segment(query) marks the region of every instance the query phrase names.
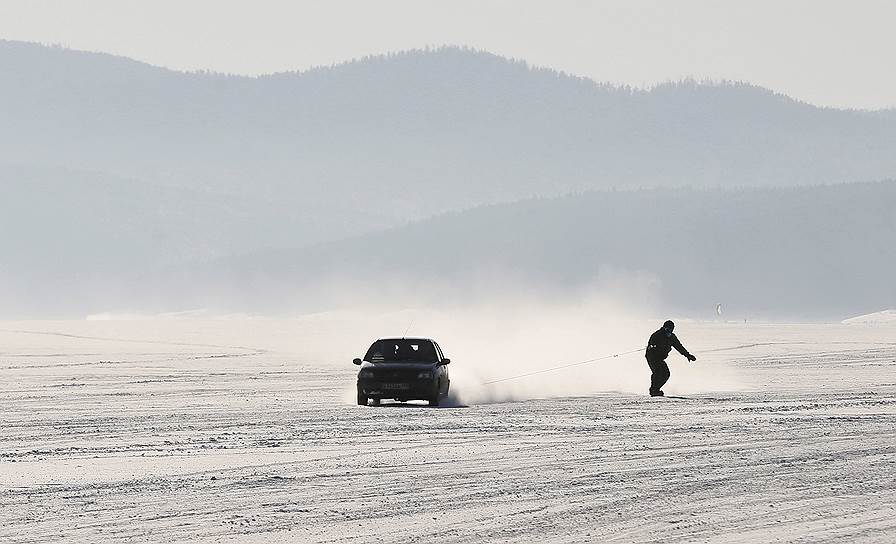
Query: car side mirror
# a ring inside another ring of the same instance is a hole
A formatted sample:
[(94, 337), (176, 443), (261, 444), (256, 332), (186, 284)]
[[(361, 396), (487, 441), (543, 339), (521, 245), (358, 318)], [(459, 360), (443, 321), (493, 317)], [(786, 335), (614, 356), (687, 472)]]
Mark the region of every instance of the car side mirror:
[(447, 358), (443, 358), (441, 362), (442, 365), (446, 365), (450, 364), (451, 360)]
[(360, 358), (357, 358), (353, 359), (353, 364), (357, 365), (361, 365), (362, 364), (362, 360)]

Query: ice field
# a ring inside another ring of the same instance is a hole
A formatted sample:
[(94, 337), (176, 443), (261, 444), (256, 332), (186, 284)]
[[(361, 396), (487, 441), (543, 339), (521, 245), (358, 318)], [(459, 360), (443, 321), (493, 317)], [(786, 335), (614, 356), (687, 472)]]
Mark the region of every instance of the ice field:
[(482, 388), (483, 380), (637, 347), (656, 328), (653, 322), (640, 324), (617, 344), (581, 346), (571, 331), (554, 359), (535, 349), (531, 358), (493, 366), (507, 346), (498, 346), (485, 358), (473, 356), (454, 331), (439, 340), (451, 360), (453, 404), (435, 409), (419, 404), (361, 407), (353, 404), (352, 389), (357, 368), (350, 363), (374, 338), (345, 318), (30, 322), (0, 322), (0, 542), (168, 541), (215, 542), (718, 542), (893, 542), (896, 538), (896, 327), (871, 324), (805, 324), (681, 323), (675, 332), (699, 359), (692, 367), (673, 352), (667, 393), (681, 398), (647, 398), (648, 369), (640, 353)]

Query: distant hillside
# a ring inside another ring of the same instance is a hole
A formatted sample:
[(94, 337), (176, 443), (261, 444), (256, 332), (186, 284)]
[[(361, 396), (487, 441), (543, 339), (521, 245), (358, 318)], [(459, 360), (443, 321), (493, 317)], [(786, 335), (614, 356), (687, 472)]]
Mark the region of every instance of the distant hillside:
[(750, 85), (672, 84), (645, 93), (603, 85), (481, 52), (450, 48), (373, 57), (326, 68), (254, 78), (171, 71), (112, 56), (0, 40), (0, 163), (26, 164), (100, 173), (165, 186), (250, 196), (321, 227), (322, 232), (296, 233), (296, 243), (323, 238), (330, 227), (353, 233), (475, 205), (612, 187), (790, 185), (872, 180), (896, 176), (896, 121), (890, 112), (855, 112), (816, 108)]
[(896, 310), (889, 309), (846, 319), (842, 321), (843, 324), (856, 325), (889, 326), (896, 326)]
[[(0, 243), (0, 312), (108, 310), (110, 302), (126, 300), (167, 309), (203, 302), (264, 306), (265, 277), (291, 290), (297, 280), (313, 285), (325, 272), (356, 279), (360, 263), (375, 275), (391, 275), (373, 243), (391, 255), (395, 235), (445, 250), (403, 267), (422, 277), (437, 276), (464, 286), (462, 263), (473, 271), (494, 259), (495, 268), (516, 262), (525, 282), (542, 275), (546, 285), (583, 284), (605, 262), (626, 270), (643, 269), (662, 278), (662, 299), (673, 305), (691, 304), (698, 280), (716, 298), (727, 296), (727, 277), (769, 285), (775, 261), (730, 266), (744, 250), (730, 241), (745, 232), (776, 253), (780, 240), (794, 240), (791, 251), (774, 257), (785, 260), (800, 254), (820, 265), (805, 271), (811, 281), (801, 286), (789, 275), (781, 284), (797, 286), (771, 302), (777, 303), (824, 283), (835, 294), (843, 287), (830, 275), (860, 252), (837, 233), (842, 231), (862, 241), (890, 231), (888, 221), (861, 234), (864, 207), (845, 209), (826, 196), (819, 204), (842, 228), (829, 234), (840, 254), (821, 251), (814, 234), (830, 227), (818, 217), (807, 216), (799, 198), (838, 194), (853, 199), (850, 187), (782, 191), (701, 191), (677, 188), (811, 185), (896, 178), (896, 119), (892, 111), (868, 112), (816, 108), (747, 84), (669, 84), (647, 92), (607, 86), (481, 52), (450, 48), (373, 57), (331, 67), (253, 78), (166, 70), (124, 58), (0, 40)], [(476, 206), (592, 191), (580, 197), (474, 209), (461, 216), (448, 215), (357, 242), (365, 234)], [(273, 253), (250, 266), (222, 260), (222, 271), (204, 269), (203, 262), (276, 248), (283, 249), (283, 268), (273, 268)], [(855, 286), (855, 313), (879, 308), (864, 305), (888, 254), (882, 247), (865, 274), (875, 280)], [(846, 304), (846, 294), (815, 297), (788, 302), (828, 312)], [(674, 244), (651, 249), (647, 235), (672, 226)], [(612, 238), (581, 239), (576, 229), (617, 229), (626, 226)], [(573, 221), (582, 208), (568, 249), (556, 226)], [(262, 284), (246, 286), (229, 274), (244, 268)], [(856, 203), (876, 211), (891, 193)], [(650, 192), (603, 193), (603, 190), (660, 187)], [(531, 209), (533, 225), (512, 215)], [(764, 309), (762, 293), (744, 302)], [(589, 223), (591, 216), (617, 218), (616, 222)], [(659, 251), (659, 262), (643, 260), (649, 251)], [(591, 256), (575, 267), (580, 250)], [(769, 216), (766, 228), (751, 222)], [(521, 253), (504, 252), (505, 241)], [(434, 273), (432, 261), (445, 263)]]
[[(491, 206), (444, 215), (412, 225), (334, 244), (288, 252), (268, 252), (217, 262), (195, 274), (223, 300), (222, 293), (259, 308), (285, 308), (330, 298), (351, 302), (352, 296), (389, 302), (422, 299), (435, 304), (454, 304), (489, 296), (511, 285), (517, 292), (564, 296), (582, 294), (592, 287), (619, 292), (633, 304), (655, 304), (660, 308), (709, 317), (717, 302), (724, 303), (728, 317), (840, 318), (896, 305), (896, 284), (893, 280), (896, 232), (896, 181), (802, 188), (722, 190), (673, 189), (627, 192), (604, 192)], [(195, 305), (215, 298), (197, 297)]]

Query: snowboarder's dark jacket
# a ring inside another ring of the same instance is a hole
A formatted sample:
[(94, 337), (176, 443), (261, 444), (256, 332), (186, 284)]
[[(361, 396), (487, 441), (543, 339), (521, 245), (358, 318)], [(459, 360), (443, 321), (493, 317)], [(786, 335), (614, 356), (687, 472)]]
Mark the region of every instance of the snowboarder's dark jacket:
[(690, 358), (690, 354), (682, 345), (674, 333), (667, 335), (666, 331), (661, 328), (652, 334), (649, 339), (645, 354), (646, 358), (651, 361), (661, 361), (667, 358), (673, 347), (686, 358)]

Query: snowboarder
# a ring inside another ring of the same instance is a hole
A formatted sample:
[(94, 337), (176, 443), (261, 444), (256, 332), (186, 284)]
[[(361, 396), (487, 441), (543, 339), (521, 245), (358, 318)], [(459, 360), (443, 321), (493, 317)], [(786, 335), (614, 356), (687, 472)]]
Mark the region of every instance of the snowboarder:
[(650, 336), (645, 354), (651, 373), (650, 396), (663, 396), (662, 386), (666, 383), (670, 376), (669, 368), (665, 360), (673, 347), (690, 361), (696, 361), (696, 357), (689, 353), (682, 345), (674, 333), (674, 323), (670, 320), (666, 320), (662, 327)]

